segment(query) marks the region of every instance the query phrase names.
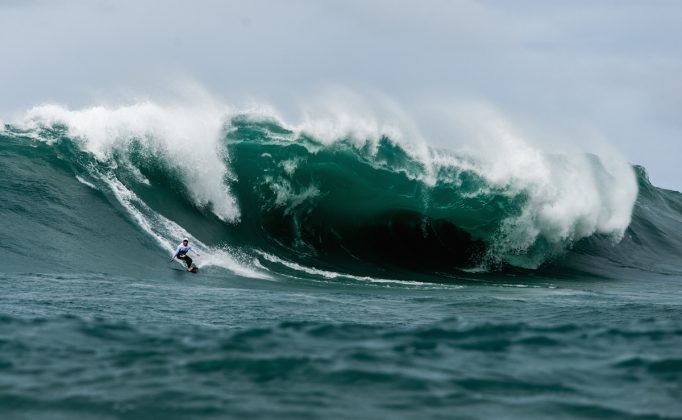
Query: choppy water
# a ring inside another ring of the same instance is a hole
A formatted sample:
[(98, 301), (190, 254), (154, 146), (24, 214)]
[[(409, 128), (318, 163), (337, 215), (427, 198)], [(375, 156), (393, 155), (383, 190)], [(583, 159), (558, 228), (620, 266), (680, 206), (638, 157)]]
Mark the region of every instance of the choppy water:
[[(34, 110), (28, 121), (6, 126), (0, 134), (0, 163), (3, 267), (0, 271), (0, 414), (7, 418), (529, 418), (673, 418), (682, 416), (682, 263), (682, 194), (652, 187), (643, 169), (593, 155), (532, 154), (538, 173), (501, 168), (496, 158), (429, 149), (418, 151), (385, 136), (366, 140), (351, 136), (328, 141), (269, 119), (240, 116), (220, 121), (216, 129), (188, 128), (173, 118), (148, 117), (158, 109), (69, 111), (50, 108)], [(167, 260), (178, 239), (186, 234), (201, 251), (199, 275), (188, 274)], [(191, 139), (198, 161), (185, 157)]]

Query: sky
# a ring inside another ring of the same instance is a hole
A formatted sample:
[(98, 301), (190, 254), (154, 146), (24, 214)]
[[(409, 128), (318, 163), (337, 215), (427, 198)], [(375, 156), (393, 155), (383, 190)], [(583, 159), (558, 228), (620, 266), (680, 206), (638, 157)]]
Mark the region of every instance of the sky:
[[(639, 1), (517, 1), (289, 0), (271, 1), (75, 0), (0, 0), (0, 120), (6, 121), (38, 104), (55, 103), (74, 108), (91, 106), (102, 102), (161, 97), (181, 84), (194, 84), (226, 101), (261, 100), (292, 116), (305, 99), (351, 92), (354, 98), (387, 98), (422, 128), (432, 122), (428, 115), (456, 113), (471, 104), (485, 104), (526, 127), (543, 127), (534, 133), (580, 144), (597, 137), (609, 142), (631, 162), (645, 166), (654, 185), (682, 191), (682, 76), (682, 2), (661, 0)], [(447, 146), (448, 138), (442, 134), (433, 143)], [(428, 136), (438, 137), (438, 130), (424, 130)]]

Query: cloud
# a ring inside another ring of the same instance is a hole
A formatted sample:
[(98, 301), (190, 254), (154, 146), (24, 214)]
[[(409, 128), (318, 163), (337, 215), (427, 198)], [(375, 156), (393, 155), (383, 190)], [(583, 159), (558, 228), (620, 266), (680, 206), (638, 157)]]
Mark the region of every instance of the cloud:
[(134, 2), (72, 0), (61, 2), (0, 2), (0, 54), (7, 63), (0, 67), (0, 112), (5, 113), (27, 108), (41, 102), (58, 102), (79, 106), (106, 92), (134, 91), (142, 95), (156, 93), (175, 79), (192, 79), (216, 94), (231, 97), (258, 97), (274, 102), (281, 108), (297, 106), (295, 98), (315, 95), (333, 85), (357, 92), (378, 91), (407, 107), (419, 110), (418, 102), (461, 102), (463, 97), (491, 103), (508, 115), (569, 131), (596, 131), (619, 146), (630, 159), (647, 166), (654, 182), (682, 190), (669, 151), (674, 151), (682, 130), (678, 118), (682, 94), (678, 77), (682, 68), (682, 26), (682, 3), (670, 1), (601, 1), (551, 2), (529, 1), (431, 1), (419, 4), (409, 1), (339, 1), (319, 2), (310, 0), (233, 2), (140, 1)]

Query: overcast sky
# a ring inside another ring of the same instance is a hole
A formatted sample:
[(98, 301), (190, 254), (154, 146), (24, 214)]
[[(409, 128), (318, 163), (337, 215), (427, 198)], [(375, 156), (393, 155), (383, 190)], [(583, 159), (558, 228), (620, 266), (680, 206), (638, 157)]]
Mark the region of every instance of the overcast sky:
[(361, 96), (366, 92), (379, 92), (409, 110), (427, 109), (435, 103), (483, 101), (518, 119), (569, 133), (594, 132), (606, 138), (632, 162), (646, 166), (655, 185), (682, 191), (680, 163), (682, 153), (682, 1), (510, 1), (282, 0), (260, 1), (113, 1), (40, 1), (0, 0), (0, 120), (35, 105), (50, 102), (79, 107), (95, 104), (104, 97), (157, 95), (178, 81), (191, 81), (222, 98), (258, 98), (285, 110), (298, 99), (332, 87), (348, 89)]

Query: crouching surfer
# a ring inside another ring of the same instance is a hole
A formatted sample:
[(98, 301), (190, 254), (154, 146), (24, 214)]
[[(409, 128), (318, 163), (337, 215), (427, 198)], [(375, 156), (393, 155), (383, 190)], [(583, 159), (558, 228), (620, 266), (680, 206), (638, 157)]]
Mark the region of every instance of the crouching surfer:
[(174, 254), (171, 259), (171, 261), (176, 258), (184, 261), (187, 266), (187, 271), (193, 271), (192, 260), (188, 254), (190, 251), (194, 253), (198, 256), (201, 255), (193, 249), (189, 244), (188, 238), (184, 238), (181, 244), (179, 244)]

